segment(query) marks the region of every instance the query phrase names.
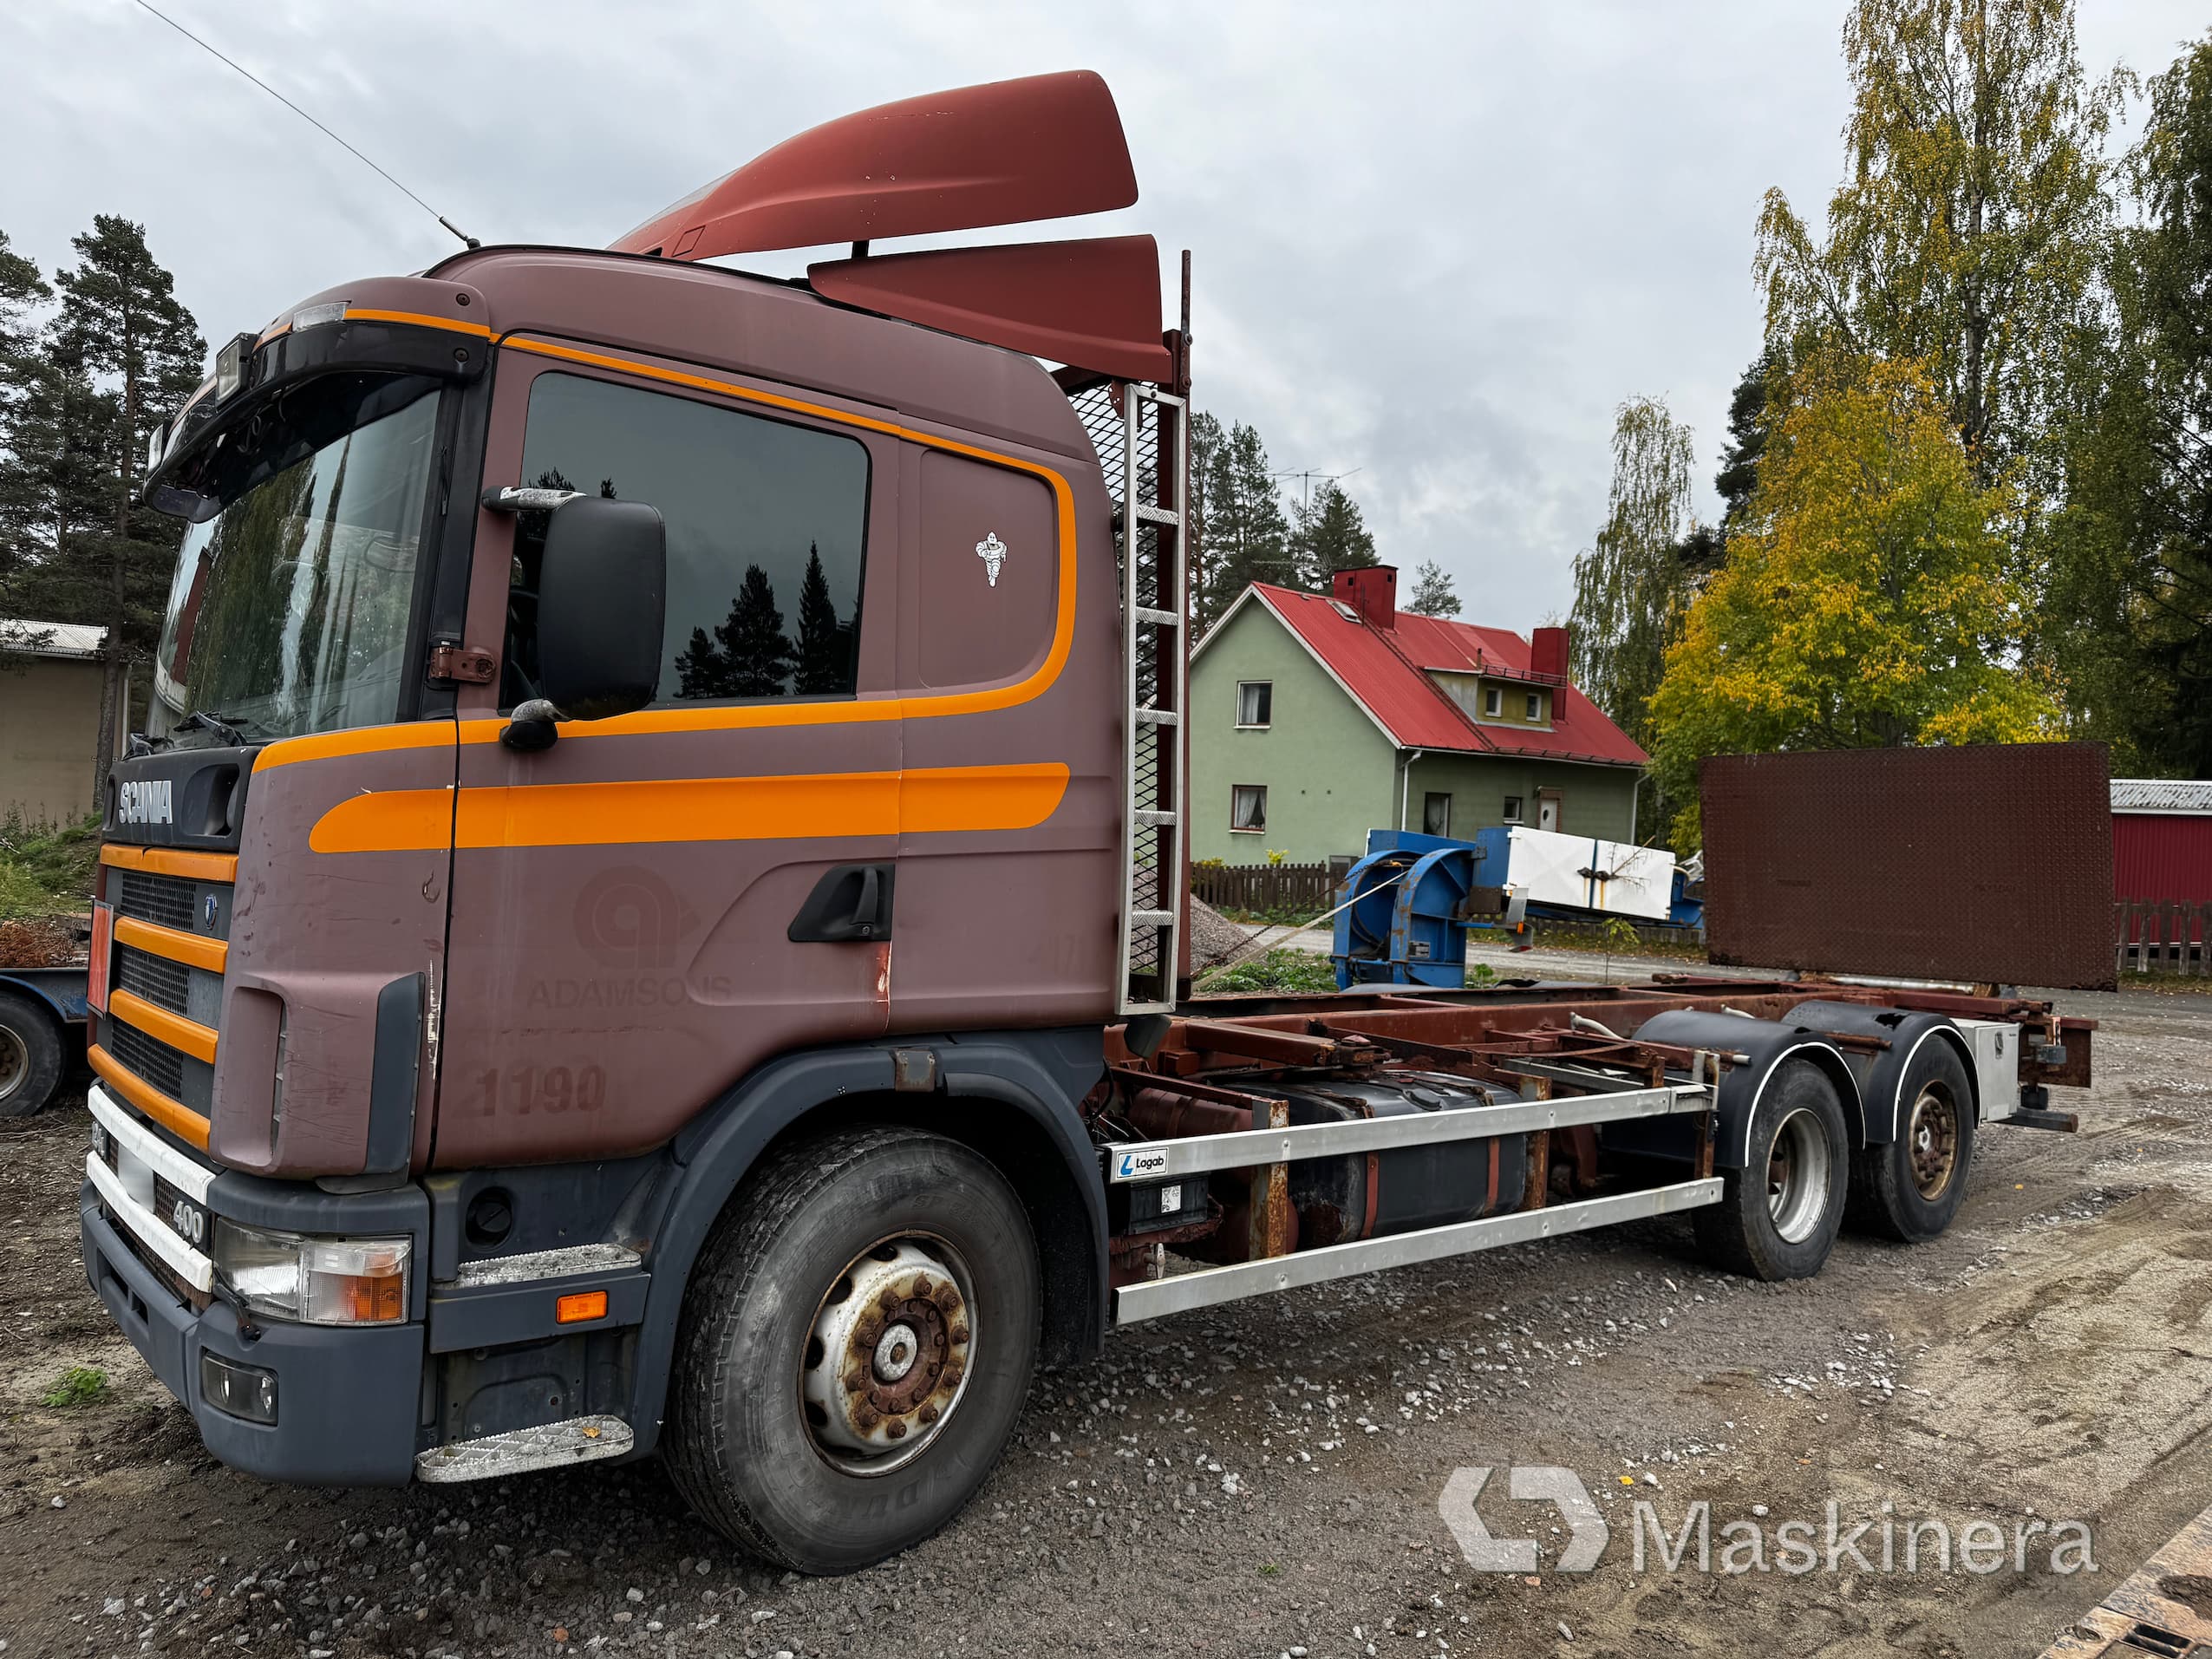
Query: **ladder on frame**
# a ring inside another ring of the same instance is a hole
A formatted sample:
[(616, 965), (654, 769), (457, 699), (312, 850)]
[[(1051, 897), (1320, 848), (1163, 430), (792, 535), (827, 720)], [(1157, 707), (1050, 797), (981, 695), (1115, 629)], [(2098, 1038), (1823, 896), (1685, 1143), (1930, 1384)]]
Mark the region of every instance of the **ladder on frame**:
[(1123, 1016), (1172, 1011), (1179, 969), (1187, 856), (1187, 787), (1184, 722), (1187, 710), (1190, 604), (1188, 591), (1188, 399), (1149, 383), (1119, 384), (1122, 445), (1115, 503), (1122, 552), (1125, 686), (1124, 887), (1117, 969), (1118, 1013)]

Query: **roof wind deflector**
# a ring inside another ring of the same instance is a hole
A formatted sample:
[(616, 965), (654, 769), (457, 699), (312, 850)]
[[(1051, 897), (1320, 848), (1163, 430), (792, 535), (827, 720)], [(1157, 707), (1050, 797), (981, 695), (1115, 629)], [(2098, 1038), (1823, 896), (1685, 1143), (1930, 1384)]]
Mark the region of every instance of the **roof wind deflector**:
[(1113, 96), (1099, 75), (1073, 71), (989, 83), (904, 100), (837, 119), (787, 140), (616, 240), (611, 251), (700, 261), (729, 255), (950, 232), (1104, 212), (1131, 206), (1139, 197), (1133, 167)]
[(1172, 358), (1162, 340), (1157, 245), (1147, 235), (920, 251), (817, 264), (807, 268), (808, 284), (825, 297), (880, 315), (1125, 379), (1164, 382), (1173, 372)]

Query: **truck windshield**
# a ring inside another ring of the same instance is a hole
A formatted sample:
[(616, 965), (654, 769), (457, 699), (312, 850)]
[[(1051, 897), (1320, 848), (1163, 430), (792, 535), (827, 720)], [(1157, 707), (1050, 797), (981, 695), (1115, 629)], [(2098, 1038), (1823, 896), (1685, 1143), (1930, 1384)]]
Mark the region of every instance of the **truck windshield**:
[(438, 395), (428, 382), (388, 376), (346, 376), (303, 386), (244, 429), (241, 441), (219, 463), (220, 512), (187, 531), (172, 585), (157, 661), (148, 732), (160, 738), (197, 715), (253, 742), (395, 721), (408, 677), (406, 651), (428, 486), (434, 470)]

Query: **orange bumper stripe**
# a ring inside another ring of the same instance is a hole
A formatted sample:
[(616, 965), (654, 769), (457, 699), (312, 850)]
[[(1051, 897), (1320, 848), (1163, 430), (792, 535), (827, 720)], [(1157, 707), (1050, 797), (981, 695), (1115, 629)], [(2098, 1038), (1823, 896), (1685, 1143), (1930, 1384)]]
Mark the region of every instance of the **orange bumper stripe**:
[(134, 918), (119, 917), (114, 923), (114, 942), (219, 975), (225, 970), (227, 957), (226, 943)]
[(886, 772), (478, 787), (448, 790), (400, 790), (353, 796), (331, 807), (310, 831), (310, 846), (317, 853), (433, 850), (452, 844), (460, 849), (811, 839), (1026, 829), (1043, 823), (1066, 794), (1070, 769), (1061, 762)]
[(181, 1104), (163, 1094), (116, 1061), (96, 1043), (88, 1049), (88, 1061), (97, 1074), (144, 1115), (199, 1150), (206, 1151), (209, 1142), (209, 1121)]
[(178, 849), (108, 844), (101, 848), (100, 862), (113, 867), (205, 881), (235, 883), (238, 859), (235, 854), (218, 854)]
[(108, 1001), (108, 1014), (190, 1056), (212, 1065), (216, 1057), (217, 1032), (167, 1010), (121, 988), (111, 990)]

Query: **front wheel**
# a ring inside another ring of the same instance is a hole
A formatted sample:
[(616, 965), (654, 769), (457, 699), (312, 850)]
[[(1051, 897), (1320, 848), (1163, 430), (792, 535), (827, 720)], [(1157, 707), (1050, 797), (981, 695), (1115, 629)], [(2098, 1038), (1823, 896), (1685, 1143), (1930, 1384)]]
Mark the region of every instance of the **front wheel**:
[(1037, 1346), (1041, 1293), (1034, 1238), (1020, 1199), (995, 1166), (964, 1144), (910, 1128), (875, 1126), (843, 1130), (780, 1153), (747, 1180), (703, 1251), (687, 1295), (670, 1391), (667, 1459), (675, 1483), (701, 1515), (741, 1546), (776, 1564), (812, 1574), (851, 1572), (923, 1540), (957, 1514), (997, 1462), (1025, 1398)]
[(1823, 1266), (1838, 1234), (1845, 1200), (1847, 1160), (1844, 1121), (1835, 1084), (1816, 1064), (1805, 1060), (1785, 1061), (1768, 1079), (1751, 1122), (1748, 1163), (1743, 1170), (1725, 1172), (1722, 1201), (1692, 1212), (1698, 1243), (1714, 1264), (1745, 1276), (1770, 1281), (1810, 1277)]

